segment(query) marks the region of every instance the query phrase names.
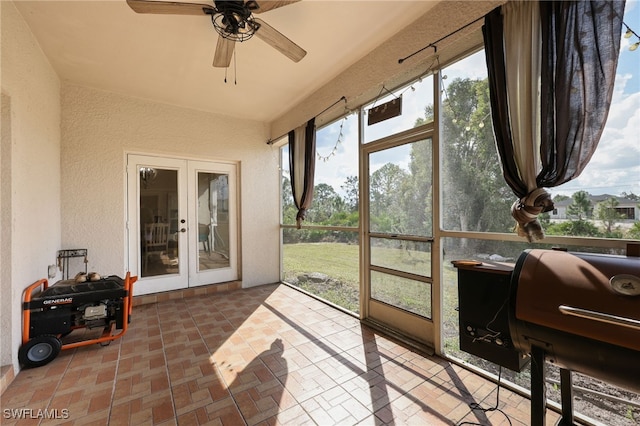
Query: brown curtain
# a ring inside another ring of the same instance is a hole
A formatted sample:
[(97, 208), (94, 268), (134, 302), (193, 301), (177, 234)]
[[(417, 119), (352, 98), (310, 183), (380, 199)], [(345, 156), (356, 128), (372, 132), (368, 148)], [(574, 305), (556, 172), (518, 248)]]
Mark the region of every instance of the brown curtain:
[(298, 210), (296, 218), (296, 222), (298, 229), (301, 227), (301, 222), (305, 219), (307, 210), (311, 207), (313, 197), (315, 165), (316, 150), (315, 129), (315, 118), (313, 118), (307, 122), (307, 124), (299, 127), (289, 132), (288, 136), (289, 152), (289, 162), (292, 192), (295, 206)]
[[(517, 222), (518, 233), (531, 241), (545, 237), (536, 215), (553, 209), (553, 203), (544, 187), (555, 187), (577, 177), (588, 163), (597, 146), (605, 124), (611, 100), (618, 58), (625, 1), (558, 1), (524, 2), (516, 1), (497, 8), (486, 16), (483, 29), (488, 73), (493, 125), (505, 180), (519, 199), (512, 207), (512, 213)], [(531, 86), (539, 82), (538, 89)]]

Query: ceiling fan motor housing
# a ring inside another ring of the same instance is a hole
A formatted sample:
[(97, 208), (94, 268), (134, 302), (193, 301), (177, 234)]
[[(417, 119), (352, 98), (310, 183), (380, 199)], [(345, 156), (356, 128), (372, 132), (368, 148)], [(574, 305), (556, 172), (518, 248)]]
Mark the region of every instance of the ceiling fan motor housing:
[(251, 10), (257, 10), (260, 6), (253, 0), (247, 1), (246, 3), (242, 0), (215, 0), (215, 4), (216, 8), (211, 15), (212, 22), (217, 31), (221, 36), (232, 40), (241, 42), (250, 38), (260, 26), (253, 19)]

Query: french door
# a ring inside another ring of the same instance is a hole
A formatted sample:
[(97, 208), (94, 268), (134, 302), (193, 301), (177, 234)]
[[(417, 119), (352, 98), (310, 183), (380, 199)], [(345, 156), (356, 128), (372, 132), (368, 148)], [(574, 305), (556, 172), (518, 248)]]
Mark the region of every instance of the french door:
[(237, 257), (236, 166), (232, 164), (136, 155), (127, 156), (128, 221), (129, 270), (139, 278), (133, 291), (136, 295), (154, 293), (238, 279)]
[(434, 325), (432, 319), (432, 195), (432, 141), (430, 133), (412, 130), (402, 134), (363, 146), (364, 180), (363, 184), (365, 205), (363, 218), (364, 298), (363, 311), (365, 319), (377, 322), (429, 345), (434, 344)]

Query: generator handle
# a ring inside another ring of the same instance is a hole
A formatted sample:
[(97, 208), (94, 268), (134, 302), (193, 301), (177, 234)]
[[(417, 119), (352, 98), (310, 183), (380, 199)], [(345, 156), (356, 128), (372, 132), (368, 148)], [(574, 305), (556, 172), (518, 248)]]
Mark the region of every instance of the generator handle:
[(29, 340), (30, 336), (30, 312), (29, 303), (32, 297), (32, 293), (37, 287), (43, 286), (41, 291), (45, 291), (48, 287), (48, 279), (40, 279), (26, 288), (24, 291), (23, 302), (23, 325), (22, 340), (22, 344), (24, 344)]
[(131, 276), (129, 271), (126, 273), (124, 285), (127, 292), (127, 297), (125, 302), (127, 306), (125, 307), (125, 311), (127, 315), (126, 322), (128, 323), (132, 310), (133, 306), (133, 284), (137, 281), (138, 277), (136, 276)]

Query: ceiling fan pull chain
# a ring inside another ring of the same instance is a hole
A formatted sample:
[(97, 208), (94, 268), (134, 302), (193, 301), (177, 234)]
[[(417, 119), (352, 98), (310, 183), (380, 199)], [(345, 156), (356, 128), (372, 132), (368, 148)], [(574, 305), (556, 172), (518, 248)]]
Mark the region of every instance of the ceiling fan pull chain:
[(237, 60), (236, 62), (237, 54), (237, 50), (239, 49), (234, 49), (233, 57), (234, 59), (234, 84), (237, 85)]
[(224, 82), (227, 83), (227, 73), (228, 67), (225, 68), (225, 73)]

